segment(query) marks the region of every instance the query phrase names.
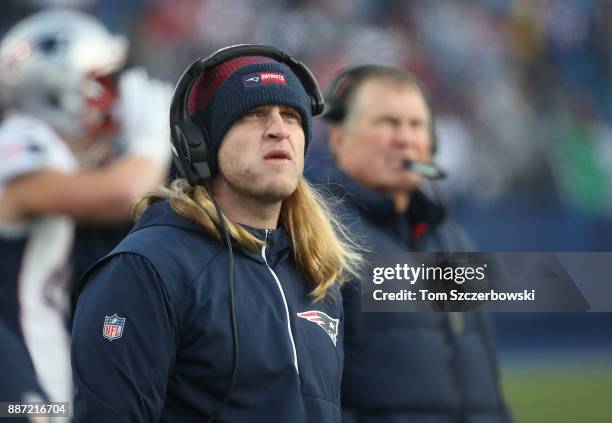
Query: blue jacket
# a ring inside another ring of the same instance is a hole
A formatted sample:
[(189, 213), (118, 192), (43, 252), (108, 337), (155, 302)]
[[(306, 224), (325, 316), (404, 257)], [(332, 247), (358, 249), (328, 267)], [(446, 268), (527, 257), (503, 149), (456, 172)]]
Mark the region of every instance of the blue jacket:
[[(205, 422), (226, 395), (232, 374), (234, 349), (229, 306), (228, 257), (225, 245), (208, 236), (199, 226), (175, 213), (166, 201), (149, 206), (127, 238), (85, 275), (79, 287), (73, 330), (72, 360), (76, 392), (74, 413), (77, 421), (90, 422), (156, 421), (179, 422)], [(341, 419), (339, 401), (343, 358), (342, 337), (342, 304), (338, 290), (324, 301), (313, 303), (309, 295), (312, 289), (296, 271), (286, 232), (281, 228), (274, 231), (252, 230), (267, 241), (264, 250), (255, 253), (234, 245), (235, 287), (235, 309), (237, 318), (239, 359), (237, 383), (229, 401), (216, 421), (283, 422), (337, 422)]]
[[(360, 312), (360, 285), (356, 282), (343, 288), (345, 316), (345, 369), (342, 386), (343, 422), (441, 423), (462, 422), (492, 423), (509, 421), (509, 417), (500, 392), (498, 372), (491, 325), (484, 313), (372, 313)], [(342, 201), (338, 206), (338, 212), (343, 220), (372, 252), (424, 251), (470, 251), (469, 243), (461, 232), (450, 227), (444, 210), (418, 191), (412, 195), (409, 210), (398, 215), (390, 198), (360, 186), (333, 164), (328, 164), (312, 181), (327, 186), (334, 202)]]

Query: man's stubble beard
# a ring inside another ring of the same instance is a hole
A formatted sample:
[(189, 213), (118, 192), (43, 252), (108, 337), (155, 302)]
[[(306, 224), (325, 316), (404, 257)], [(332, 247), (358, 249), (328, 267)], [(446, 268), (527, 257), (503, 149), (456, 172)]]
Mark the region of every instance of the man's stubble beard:
[(269, 184), (265, 187), (258, 187), (258, 177), (248, 169), (244, 169), (237, 173), (234, 173), (228, 177), (221, 169), (220, 172), (229, 187), (241, 196), (252, 201), (264, 204), (275, 204), (291, 196), (295, 191), (299, 182), (299, 178), (288, 187), (289, 183), (281, 185), (275, 184)]

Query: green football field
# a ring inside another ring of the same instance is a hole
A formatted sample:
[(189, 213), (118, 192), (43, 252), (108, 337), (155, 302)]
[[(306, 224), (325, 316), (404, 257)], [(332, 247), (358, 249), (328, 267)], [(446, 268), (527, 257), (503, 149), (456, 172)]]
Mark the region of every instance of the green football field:
[(507, 364), (502, 363), (503, 387), (506, 399), (516, 423), (541, 423), (545, 422), (566, 423), (608, 423), (612, 422), (612, 356), (607, 359), (600, 357), (577, 356), (571, 359), (539, 359)]

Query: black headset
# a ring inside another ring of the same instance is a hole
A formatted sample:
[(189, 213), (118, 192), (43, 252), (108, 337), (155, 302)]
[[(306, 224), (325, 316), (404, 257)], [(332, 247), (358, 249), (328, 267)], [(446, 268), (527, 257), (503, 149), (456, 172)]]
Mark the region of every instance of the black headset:
[(224, 62), (243, 56), (260, 56), (267, 57), (284, 64), (295, 74), (300, 81), (310, 100), (312, 117), (324, 111), (324, 98), (312, 73), (302, 62), (298, 61), (288, 54), (272, 46), (253, 44), (240, 44), (221, 49), (204, 59), (199, 58), (190, 65), (180, 78), (175, 88), (170, 109), (170, 124), (172, 148), (174, 161), (179, 171), (183, 174), (190, 185), (206, 185), (217, 173), (217, 158), (213, 151), (206, 126), (198, 113), (190, 114), (188, 110), (188, 104), (189, 94), (194, 84), (199, 78), (204, 77), (207, 71)]
[(402, 69), (393, 68), (383, 65), (371, 64), (367, 64), (348, 68), (340, 73), (329, 83), (325, 92), (325, 111), (322, 117), (326, 120), (333, 123), (339, 123), (343, 121), (348, 110), (347, 103), (350, 100), (351, 96), (364, 80), (370, 77), (374, 77), (379, 74), (383, 75), (389, 71), (398, 71), (402, 73), (407, 80), (417, 86), (423, 97), (430, 116), (430, 131), (432, 143), (432, 152), (435, 153), (437, 149), (437, 141), (435, 125), (435, 115), (429, 92), (417, 77), (410, 73)]

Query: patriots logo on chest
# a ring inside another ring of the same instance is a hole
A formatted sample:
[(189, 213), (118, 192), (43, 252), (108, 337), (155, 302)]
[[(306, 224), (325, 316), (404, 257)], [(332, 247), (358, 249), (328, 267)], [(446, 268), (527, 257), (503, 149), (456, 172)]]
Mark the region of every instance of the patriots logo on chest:
[(331, 317), (325, 313), (320, 311), (314, 310), (297, 313), (298, 317), (305, 319), (316, 324), (324, 330), (328, 334), (332, 341), (335, 347), (336, 346), (338, 329), (339, 324), (339, 320)]

